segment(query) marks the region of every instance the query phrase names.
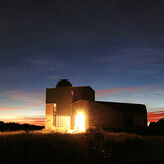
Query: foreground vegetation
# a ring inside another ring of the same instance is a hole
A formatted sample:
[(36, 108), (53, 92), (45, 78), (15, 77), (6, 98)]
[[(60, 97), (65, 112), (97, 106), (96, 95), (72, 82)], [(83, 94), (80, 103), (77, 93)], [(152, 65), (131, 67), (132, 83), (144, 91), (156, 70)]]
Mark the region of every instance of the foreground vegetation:
[[(102, 132), (96, 131), (90, 131), (90, 132), (78, 134), (69, 134), (51, 133), (33, 132), (1, 133), (0, 136), (0, 164), (11, 163), (33, 163), (37, 162), (44, 163), (74, 163), (78, 164), (97, 163), (119, 163), (134, 162), (152, 160), (164, 160), (162, 157), (164, 148), (164, 136), (156, 136), (159, 138), (151, 137), (143, 137), (135, 134), (121, 133)], [(151, 157), (151, 153), (155, 153), (153, 158)], [(148, 159), (144, 157), (147, 155)]]

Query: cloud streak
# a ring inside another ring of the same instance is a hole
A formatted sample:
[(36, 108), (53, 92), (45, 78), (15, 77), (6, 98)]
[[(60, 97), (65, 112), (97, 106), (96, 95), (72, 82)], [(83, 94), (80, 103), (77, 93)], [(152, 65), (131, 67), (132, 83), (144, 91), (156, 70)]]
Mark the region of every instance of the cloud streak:
[(145, 87), (141, 86), (140, 87), (136, 87), (126, 88), (118, 88), (106, 89), (102, 89), (96, 90), (96, 97), (99, 97), (97, 98), (102, 97), (109, 95), (121, 92), (132, 92), (143, 89)]
[(24, 108), (20, 107), (0, 107), (0, 111), (2, 111), (6, 110), (4, 111), (9, 110), (7, 111), (14, 110), (24, 110)]
[[(164, 61), (164, 57), (163, 56), (164, 50), (162, 49), (158, 50), (160, 49), (146, 48), (123, 48), (125, 49), (120, 49), (116, 51), (114, 55), (109, 55), (101, 57), (97, 62), (102, 63), (106, 63), (119, 62), (119, 64), (124, 65), (132, 66), (137, 65), (150, 64), (157, 63), (161, 63), (161, 61)], [(155, 55), (156, 53), (157, 55)], [(158, 55), (158, 57), (156, 56)]]
[(159, 89), (161, 90), (156, 93), (160, 94), (159, 93), (161, 92), (163, 95), (163, 91), (162, 93), (161, 89), (163, 89), (163, 85), (161, 84), (151, 84), (153, 85), (148, 85), (136, 86), (132, 87), (118, 88), (105, 89), (101, 89), (95, 90), (96, 92), (96, 97), (102, 97), (117, 93), (126, 92), (135, 92), (141, 90), (146, 90), (150, 91), (150, 89), (152, 90), (156, 89)]
[(149, 124), (151, 122), (156, 122), (160, 119), (164, 118), (164, 111), (156, 111), (152, 112), (148, 112), (147, 116)]
[(10, 90), (12, 91), (7, 91), (1, 92), (0, 97), (5, 99), (9, 101), (8, 102), (14, 101), (17, 102), (25, 103), (27, 107), (28, 106), (39, 106), (43, 105), (45, 99), (42, 92), (31, 92), (33, 91), (29, 92), (20, 90)]
[(25, 118), (27, 117), (23, 117), (21, 118), (6, 119), (0, 121), (9, 122), (14, 122), (18, 123), (23, 124), (27, 123), (28, 124), (41, 126), (45, 126), (45, 117), (37, 117), (39, 118), (35, 117), (29, 117)]
[[(44, 125), (44, 119), (42, 118), (41, 120), (40, 115), (44, 113), (44, 107), (45, 99), (42, 92), (38, 92), (17, 90), (12, 90), (10, 91), (4, 91), (0, 93), (0, 100), (1, 98), (0, 107), (0, 120), (2, 121), (13, 122), (26, 123), (38, 125)], [(31, 117), (31, 119), (27, 118), (27, 116)], [(34, 115), (38, 115), (34, 117)]]

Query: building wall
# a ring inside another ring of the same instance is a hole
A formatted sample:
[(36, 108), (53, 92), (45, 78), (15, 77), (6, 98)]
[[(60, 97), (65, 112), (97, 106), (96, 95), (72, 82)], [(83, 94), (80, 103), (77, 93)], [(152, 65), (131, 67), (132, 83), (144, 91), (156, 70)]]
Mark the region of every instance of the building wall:
[[(51, 118), (51, 121), (49, 122), (48, 123), (46, 119), (46, 129), (55, 129), (55, 127), (65, 128), (63, 126), (65, 125), (63, 121), (62, 121), (65, 116), (71, 117), (71, 110), (72, 96), (70, 92), (70, 89), (68, 88), (62, 89), (64, 88), (55, 88), (51, 89), (47, 89), (46, 92), (46, 116), (47, 118)], [(56, 118), (54, 118), (53, 107), (54, 106), (50, 104), (52, 104), (56, 103)], [(57, 121), (52, 121), (55, 120)]]
[(132, 105), (132, 103), (129, 107), (128, 105), (126, 110), (126, 107), (125, 110), (122, 110), (123, 112), (122, 111), (123, 115), (123, 128), (125, 129), (130, 128), (128, 129), (137, 128), (143, 128), (147, 126), (147, 113), (145, 105), (136, 104)]
[(102, 103), (94, 101), (79, 100), (79, 101), (74, 102), (72, 106), (73, 106), (73, 110), (75, 111), (79, 109), (84, 109), (82, 110), (87, 111), (87, 119), (88, 127), (86, 128), (99, 128), (118, 129), (127, 129), (138, 128), (142, 128), (146, 127), (147, 119), (146, 107), (143, 105), (134, 104), (118, 103)]
[(73, 97), (72, 102), (74, 102), (78, 100), (82, 100), (95, 101), (95, 91), (90, 87), (72, 87), (72, 89), (71, 89), (73, 92), (72, 99)]
[(102, 128), (100, 127), (107, 128), (121, 128), (123, 120), (123, 116), (121, 112), (119, 110), (115, 109), (114, 109), (111, 107), (101, 104), (93, 102), (91, 102), (89, 107), (90, 109), (90, 126), (97, 127)]
[(50, 130), (53, 125), (53, 103), (50, 103), (46, 104), (46, 114), (45, 127), (47, 130)]
[[(78, 112), (85, 112), (86, 126), (87, 128), (91, 127), (110, 128), (122, 129), (135, 128), (141, 128), (146, 127), (147, 123), (147, 114), (145, 105), (135, 104), (120, 103), (108, 102), (95, 101), (95, 92), (91, 87), (88, 86), (84, 87), (70, 87), (50, 88), (46, 89), (46, 112), (45, 129), (74, 129), (75, 125), (75, 117)], [(56, 112), (54, 112), (54, 104), (56, 104)]]
[(97, 103), (89, 101), (84, 100), (80, 100), (78, 101), (73, 103), (73, 109), (76, 113), (77, 110), (82, 109), (84, 112), (86, 116), (87, 128), (102, 128), (100, 127), (107, 128), (120, 128), (122, 124), (122, 113), (117, 110), (110, 108), (107, 106)]
[(133, 121), (133, 126), (136, 128), (141, 128), (147, 125), (145, 123), (145, 118), (143, 114), (137, 114), (139, 115), (134, 115), (132, 119)]
[(123, 129), (141, 128), (143, 128), (147, 126), (147, 113), (146, 106), (142, 104), (138, 104), (124, 103), (108, 102), (99, 102), (97, 103), (103, 104), (109, 107), (110, 108), (112, 108), (121, 112), (122, 114), (122, 124), (121, 124)]
[[(45, 127), (46, 129), (65, 128), (67, 129), (72, 127), (72, 106), (72, 102), (78, 100), (82, 99), (87, 100), (94, 101), (95, 96), (94, 91), (93, 89), (87, 86), (88, 87), (66, 87), (54, 88), (50, 88), (46, 89), (46, 118)], [(53, 104), (56, 103), (56, 118), (54, 118), (55, 116), (53, 112)], [(69, 121), (68, 121), (70, 119), (70, 125), (65, 126)], [(56, 124), (55, 125), (54, 120), (56, 120)]]

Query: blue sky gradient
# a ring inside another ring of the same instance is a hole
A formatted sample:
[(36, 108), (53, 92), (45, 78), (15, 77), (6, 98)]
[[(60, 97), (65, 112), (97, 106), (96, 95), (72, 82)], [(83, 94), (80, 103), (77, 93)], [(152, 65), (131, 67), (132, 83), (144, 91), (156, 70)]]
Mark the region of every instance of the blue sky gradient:
[(19, 119), (20, 120), (28, 121), (33, 118), (37, 122), (31, 122), (37, 124), (40, 118), (43, 124), (45, 112), (45, 89), (50, 88), (55, 86), (59, 79), (68, 78), (74, 86), (79, 86), (90, 85), (96, 92), (96, 99), (98, 100), (147, 104), (148, 112), (159, 111), (164, 111), (164, 44), (164, 11), (163, 9), (164, 5), (163, 1), (145, 0), (140, 1), (136, 0), (110, 0), (112, 1), (102, 0), (95, 1), (89, 0), (70, 1), (62, 0), (26, 0), (22, 1), (2, 0), (0, 3), (0, 98), (0, 120), (14, 121)]

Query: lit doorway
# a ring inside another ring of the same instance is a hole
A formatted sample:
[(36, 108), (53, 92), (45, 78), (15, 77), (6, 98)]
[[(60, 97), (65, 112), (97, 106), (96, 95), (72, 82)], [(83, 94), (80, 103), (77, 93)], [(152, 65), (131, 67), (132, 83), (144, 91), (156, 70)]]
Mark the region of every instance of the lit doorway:
[(78, 131), (85, 131), (86, 127), (85, 129), (85, 117), (83, 113), (80, 113), (76, 115), (75, 118), (75, 130)]

